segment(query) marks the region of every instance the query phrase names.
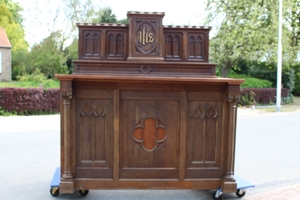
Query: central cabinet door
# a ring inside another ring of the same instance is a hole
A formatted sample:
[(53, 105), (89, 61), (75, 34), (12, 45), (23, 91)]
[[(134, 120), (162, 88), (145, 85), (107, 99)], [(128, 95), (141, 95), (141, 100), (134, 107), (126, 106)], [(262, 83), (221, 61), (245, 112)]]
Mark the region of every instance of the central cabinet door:
[(153, 179), (178, 179), (179, 153), (179, 146), (180, 92), (156, 91), (121, 91), (120, 100), (120, 174), (120, 178)]

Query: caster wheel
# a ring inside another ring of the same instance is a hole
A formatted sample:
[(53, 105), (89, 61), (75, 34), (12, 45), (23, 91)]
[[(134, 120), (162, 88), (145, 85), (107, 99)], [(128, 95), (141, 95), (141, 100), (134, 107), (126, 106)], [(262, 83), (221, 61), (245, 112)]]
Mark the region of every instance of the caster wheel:
[(50, 194), (54, 197), (58, 197), (59, 195), (59, 188), (58, 187), (54, 187), (50, 189)]
[(245, 196), (246, 192), (245, 190), (239, 189), (238, 189), (236, 193), (236, 195), (240, 198), (244, 196)]
[(79, 190), (80, 195), (83, 196), (87, 196), (89, 192), (89, 190)]
[(218, 191), (213, 192), (212, 196), (214, 200), (222, 200), (222, 192), (221, 192), (217, 190)]

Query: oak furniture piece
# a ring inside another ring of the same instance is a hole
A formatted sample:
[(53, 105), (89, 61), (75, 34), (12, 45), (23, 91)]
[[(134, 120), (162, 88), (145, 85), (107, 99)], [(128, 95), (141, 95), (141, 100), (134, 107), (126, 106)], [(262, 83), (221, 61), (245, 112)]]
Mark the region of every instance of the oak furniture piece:
[(60, 80), (61, 98), (61, 170), (60, 193), (73, 193), (75, 189), (81, 190), (100, 189), (192, 189), (206, 190), (221, 188), (223, 192), (236, 192), (236, 182), (234, 178), (234, 160), (236, 125), (236, 105), (239, 98), (241, 80), (215, 77), (215, 64), (209, 63), (208, 53), (210, 27), (162, 26), (163, 13), (128, 12), (129, 25), (109, 24), (79, 24), (79, 60), (74, 61), (74, 73), (69, 75), (55, 75)]

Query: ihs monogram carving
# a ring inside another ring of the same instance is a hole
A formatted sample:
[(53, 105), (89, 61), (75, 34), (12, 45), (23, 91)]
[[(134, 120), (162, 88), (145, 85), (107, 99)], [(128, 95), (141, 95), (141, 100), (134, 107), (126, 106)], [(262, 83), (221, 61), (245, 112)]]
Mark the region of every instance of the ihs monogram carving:
[(145, 22), (137, 26), (136, 37), (135, 36), (136, 40), (135, 41), (137, 50), (141, 52), (142, 53), (146, 54), (150, 53), (155, 50), (156, 44), (156, 30), (154, 26), (151, 23)]
[(164, 125), (163, 126), (162, 122), (157, 119), (153, 118), (147, 118), (140, 121), (136, 124), (133, 136), (133, 138), (138, 147), (139, 147), (149, 152), (151, 152), (160, 147), (165, 141), (167, 137)]
[(140, 43), (145, 46), (145, 45), (149, 43), (153, 43), (154, 41), (154, 33), (150, 31), (151, 32), (146, 32), (146, 27), (142, 27), (144, 28), (140, 31), (139, 32), (139, 43)]

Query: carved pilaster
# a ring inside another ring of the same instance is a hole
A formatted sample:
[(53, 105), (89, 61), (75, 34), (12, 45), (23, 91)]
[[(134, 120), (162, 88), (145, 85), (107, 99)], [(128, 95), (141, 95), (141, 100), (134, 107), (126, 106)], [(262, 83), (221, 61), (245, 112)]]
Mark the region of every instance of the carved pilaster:
[(71, 116), (70, 109), (72, 97), (72, 92), (61, 92), (61, 94), (60, 95), (63, 101), (63, 130), (64, 136), (63, 134), (64, 140), (64, 148), (63, 173), (61, 177), (61, 181), (60, 188), (65, 191), (62, 192), (66, 193), (73, 193), (73, 177), (71, 173), (71, 122)]
[(236, 183), (234, 177), (234, 161), (235, 145), (236, 127), (237, 107), (237, 103), (239, 100), (240, 96), (238, 95), (230, 95), (230, 94), (226, 96), (226, 100), (228, 103), (229, 110), (228, 117), (228, 123), (229, 125), (228, 130), (227, 151), (228, 149), (226, 160), (226, 173), (224, 177), (223, 176), (223, 181), (222, 190), (225, 192), (232, 192), (236, 191)]
[(72, 99), (72, 92), (61, 92), (61, 94), (60, 95), (63, 100), (63, 103), (66, 104), (70, 104), (70, 100)]

